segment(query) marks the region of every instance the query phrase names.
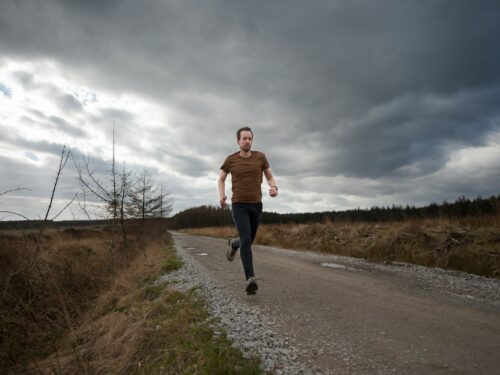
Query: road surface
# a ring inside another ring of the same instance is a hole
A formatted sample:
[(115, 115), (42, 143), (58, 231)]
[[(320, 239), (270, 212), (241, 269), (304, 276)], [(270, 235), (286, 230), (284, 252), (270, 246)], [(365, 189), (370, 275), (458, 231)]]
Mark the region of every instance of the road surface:
[(498, 298), (500, 282), (496, 280), (471, 277), (475, 284), (468, 287), (468, 277), (444, 274), (419, 267), (389, 266), (354, 259), (254, 245), (254, 266), (259, 283), (257, 296), (247, 296), (244, 291), (245, 283), (239, 253), (233, 263), (226, 260), (227, 241), (172, 232), (176, 245), (182, 247), (207, 269), (228, 292), (243, 304), (255, 305), (278, 322), (280, 332), (294, 340), (301, 350), (301, 362), (322, 368), (328, 374), (362, 374), (385, 373), (408, 374), (500, 374), (500, 304)]

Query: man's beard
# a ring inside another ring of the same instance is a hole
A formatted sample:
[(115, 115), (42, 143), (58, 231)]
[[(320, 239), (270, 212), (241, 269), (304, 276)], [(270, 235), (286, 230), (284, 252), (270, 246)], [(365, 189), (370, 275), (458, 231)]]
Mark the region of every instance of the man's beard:
[(246, 152), (250, 151), (251, 147), (250, 145), (245, 145), (242, 147), (244, 149), (242, 150)]

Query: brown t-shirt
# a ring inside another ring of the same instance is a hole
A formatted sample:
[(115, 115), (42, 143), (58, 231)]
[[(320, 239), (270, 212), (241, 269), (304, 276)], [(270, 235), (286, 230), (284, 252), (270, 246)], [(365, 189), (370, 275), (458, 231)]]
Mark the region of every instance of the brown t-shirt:
[(251, 156), (248, 158), (242, 158), (238, 152), (228, 156), (221, 167), (226, 173), (231, 173), (232, 177), (232, 203), (256, 203), (261, 202), (262, 196), (261, 188), (262, 180), (262, 174), (264, 170), (269, 168), (269, 163), (264, 153), (257, 151), (251, 151)]

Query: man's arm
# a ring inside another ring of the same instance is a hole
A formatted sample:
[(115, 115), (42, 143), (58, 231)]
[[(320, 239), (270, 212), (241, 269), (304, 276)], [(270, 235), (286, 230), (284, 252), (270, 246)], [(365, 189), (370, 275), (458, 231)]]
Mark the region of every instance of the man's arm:
[(278, 190), (276, 182), (270, 168), (268, 168), (264, 170), (264, 172), (265, 176), (270, 187), (269, 191), (269, 195), (272, 197), (276, 197), (278, 194)]
[(226, 205), (226, 201), (227, 197), (225, 194), (225, 181), (228, 175), (225, 171), (221, 169), (220, 175), (218, 181), (218, 187), (221, 207), (224, 208)]

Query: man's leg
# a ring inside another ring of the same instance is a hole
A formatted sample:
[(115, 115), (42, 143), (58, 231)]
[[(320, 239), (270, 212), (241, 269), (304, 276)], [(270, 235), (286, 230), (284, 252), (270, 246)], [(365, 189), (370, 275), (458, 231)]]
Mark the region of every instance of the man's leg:
[(262, 203), (254, 203), (256, 204), (252, 204), (252, 209), (249, 216), (250, 217), (251, 235), (251, 243), (253, 244), (257, 231), (259, 224), (260, 214), (261, 216), (262, 210)]
[(234, 221), (240, 237), (240, 254), (244, 270), (245, 276), (247, 280), (251, 277), (254, 277), (253, 263), (251, 247), (252, 239), (252, 231), (249, 211), (245, 204), (239, 203), (232, 204), (232, 213)]
[[(262, 203), (253, 203), (248, 205), (249, 217), (250, 221), (251, 235), (251, 244), (253, 244), (258, 228), (260, 215), (262, 211)], [(258, 285), (255, 277), (253, 276), (247, 280), (247, 285), (246, 290), (247, 294), (251, 295), (255, 294), (258, 289)], [(251, 249), (250, 253), (253, 254)]]

